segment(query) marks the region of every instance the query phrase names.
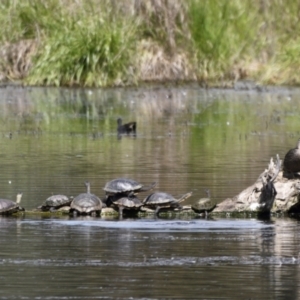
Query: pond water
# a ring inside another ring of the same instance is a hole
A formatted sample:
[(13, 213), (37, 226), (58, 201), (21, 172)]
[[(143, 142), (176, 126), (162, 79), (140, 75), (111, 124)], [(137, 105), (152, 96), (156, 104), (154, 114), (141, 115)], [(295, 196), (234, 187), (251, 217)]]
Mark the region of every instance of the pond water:
[[(287, 150), (295, 146), (300, 134), (300, 106), (298, 89), (275, 88), (234, 90), (201, 89), (197, 86), (130, 88), (100, 90), (86, 89), (27, 88), (8, 86), (0, 88), (0, 189), (2, 198), (14, 199), (19, 191), (23, 192), (22, 205), (28, 210), (40, 205), (49, 195), (62, 193), (73, 197), (84, 191), (84, 180), (90, 180), (92, 192), (103, 198), (103, 188), (106, 182), (116, 177), (129, 177), (146, 184), (157, 181), (157, 190), (168, 192), (177, 197), (192, 190), (194, 195), (187, 200), (186, 205), (205, 196), (205, 189), (210, 189), (213, 199), (218, 202), (235, 195), (252, 183), (267, 166), (270, 159), (278, 153), (282, 159)], [(26, 214), (22, 217), (0, 217), (0, 276), (1, 280), (0, 299), (161, 299), (165, 298), (188, 299), (299, 299), (299, 250), (300, 226), (298, 220), (280, 217), (269, 220), (245, 219), (211, 219), (193, 218), (159, 219), (154, 218), (117, 220), (108, 218), (33, 217)], [(117, 138), (116, 121), (119, 116), (125, 121), (137, 121), (137, 136)], [(142, 200), (147, 193), (139, 195)]]

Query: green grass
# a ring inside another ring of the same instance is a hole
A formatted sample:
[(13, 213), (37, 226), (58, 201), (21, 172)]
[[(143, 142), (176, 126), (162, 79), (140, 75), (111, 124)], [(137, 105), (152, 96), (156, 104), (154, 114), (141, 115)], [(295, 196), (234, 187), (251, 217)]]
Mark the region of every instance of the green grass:
[(254, 21), (255, 8), (252, 2), (235, 0), (231, 1), (205, 0), (193, 0), (189, 8), (190, 30), (195, 47), (199, 63), (199, 73), (200, 77), (209, 78), (224, 78), (230, 71), (234, 64), (248, 57), (251, 53), (251, 49), (256, 37), (257, 31)]
[[(0, 44), (15, 43), (24, 40), (31, 39), (35, 41), (37, 51), (33, 53), (30, 72), (24, 74), (25, 82), (30, 85), (83, 86), (103, 86), (132, 84), (142, 81), (142, 70), (153, 70), (153, 78), (168, 78), (161, 73), (170, 74), (168, 67), (177, 70), (178, 64), (183, 63), (188, 67), (181, 66), (178, 72), (187, 72), (187, 79), (194, 72), (197, 76), (198, 80), (217, 83), (247, 78), (274, 84), (300, 84), (299, 68), (300, 40), (299, 36), (300, 24), (300, 4), (296, 1), (275, 0), (271, 2), (266, 0), (202, 0), (144, 1), (125, 0), (121, 1), (99, 0), (50, 0), (46, 1), (34, 0), (0, 1)], [(0, 73), (9, 65), (9, 78), (14, 78), (12, 72), (18, 68), (18, 54), (13, 55), (14, 59), (2, 58), (0, 48)]]
[(271, 4), (267, 1), (234, 0), (230, 1), (222, 0), (192, 0), (189, 7), (190, 29), (198, 61), (198, 76), (207, 80), (216, 80), (231, 79), (235, 76), (234, 72), (241, 71), (252, 78), (265, 83), (294, 84), (300, 84), (300, 79), (295, 72), (299, 67), (298, 58), (300, 43), (298, 35), (300, 27), (299, 17), (300, 13), (300, 4), (293, 1), (274, 0)]
[(106, 21), (85, 19), (79, 22), (74, 19), (72, 23), (70, 20), (59, 29), (54, 31), (44, 39), (38, 55), (36, 57), (34, 63), (34, 67), (29, 75), (28, 81), (30, 84), (63, 85), (104, 86), (113, 84), (125, 77), (129, 78), (128, 69), (130, 65), (132, 46), (132, 31), (135, 31), (130, 24), (114, 23), (110, 24)]
[[(6, 27), (2, 29), (2, 37), (12, 42), (22, 39), (35, 38), (38, 44), (38, 51), (33, 60), (33, 66), (26, 81), (30, 85), (55, 85), (106, 86), (115, 84), (122, 81), (133, 81), (134, 77), (129, 67), (133, 56), (134, 42), (136, 27), (131, 18), (123, 18), (121, 15), (117, 16), (112, 13), (113, 9), (109, 1), (101, 1), (99, 6), (98, 1), (83, 1), (76, 5), (70, 6), (73, 2), (53, 0), (45, 1), (31, 0), (33, 1), (15, 1), (15, 6), (1, 5), (7, 12)], [(1, 13), (0, 20), (5, 18)], [(9, 36), (11, 30), (13, 35)]]

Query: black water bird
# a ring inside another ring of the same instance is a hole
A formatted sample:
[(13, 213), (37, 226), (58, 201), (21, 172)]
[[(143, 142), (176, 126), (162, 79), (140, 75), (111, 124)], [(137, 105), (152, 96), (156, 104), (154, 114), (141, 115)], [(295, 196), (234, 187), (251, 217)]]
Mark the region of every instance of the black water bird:
[(283, 170), (288, 173), (296, 173), (300, 172), (300, 140), (299, 138), (297, 146), (294, 148), (289, 150), (286, 154), (284, 158), (283, 165)]
[(136, 131), (137, 123), (135, 122), (131, 122), (124, 124), (122, 124), (122, 120), (123, 119), (119, 118), (117, 120), (118, 128), (117, 126), (118, 135), (127, 134), (127, 135), (132, 134), (135, 136), (136, 135)]

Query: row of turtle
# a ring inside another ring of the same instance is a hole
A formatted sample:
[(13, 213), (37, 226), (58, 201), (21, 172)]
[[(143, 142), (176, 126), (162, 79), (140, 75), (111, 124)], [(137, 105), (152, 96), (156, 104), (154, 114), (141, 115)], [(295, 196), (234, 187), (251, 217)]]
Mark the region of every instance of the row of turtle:
[[(163, 192), (155, 192), (149, 195), (141, 202), (136, 195), (141, 192), (152, 190), (156, 186), (155, 182), (148, 186), (145, 186), (134, 180), (126, 178), (117, 178), (106, 183), (104, 189), (106, 198), (102, 200), (91, 192), (89, 182), (85, 182), (86, 192), (80, 194), (74, 198), (70, 198), (64, 195), (54, 195), (46, 199), (42, 205), (38, 206), (36, 210), (43, 212), (65, 211), (73, 215), (90, 215), (94, 216), (99, 215), (102, 209), (109, 207), (119, 212), (121, 218), (124, 211), (136, 213), (141, 210), (146, 211), (153, 211), (157, 216), (160, 211), (182, 209), (181, 203), (191, 196), (192, 192), (187, 193), (178, 199), (167, 193)], [(16, 202), (4, 199), (0, 199), (0, 214), (10, 214), (24, 210), (20, 205), (22, 194), (18, 194)], [(208, 198), (202, 198), (191, 206), (191, 209), (200, 214), (205, 213), (206, 215), (214, 209), (216, 205), (212, 203), (207, 189)]]
[[(118, 178), (106, 183), (104, 190), (106, 194), (104, 200), (102, 200), (90, 192), (90, 182), (85, 183), (87, 191), (73, 198), (69, 198), (64, 195), (54, 195), (48, 198), (37, 210), (42, 211), (51, 211), (64, 210), (75, 215), (79, 214), (94, 215), (99, 214), (102, 209), (106, 207), (111, 207), (119, 211), (121, 217), (123, 214), (123, 210), (136, 212), (143, 209), (149, 209), (154, 211), (157, 216), (161, 210), (181, 209), (182, 208), (180, 203), (189, 198), (192, 194), (191, 192), (184, 195), (180, 198), (176, 199), (170, 194), (162, 192), (155, 192), (146, 197), (142, 202), (136, 197), (139, 192), (151, 190), (156, 186), (156, 182), (147, 187), (131, 179), (123, 178)], [(283, 171), (289, 174), (294, 178), (300, 171), (300, 138), (296, 147), (288, 151), (284, 157), (283, 166)], [(5, 199), (0, 199), (0, 214), (12, 214), (16, 212), (25, 210), (20, 205), (22, 194), (18, 193), (16, 202)], [(213, 204), (210, 198), (209, 191), (207, 190), (208, 197), (200, 199), (191, 206), (192, 210), (197, 213), (210, 213), (217, 205)], [(122, 125), (121, 118), (118, 122), (118, 131), (121, 133), (128, 133), (133, 127), (135, 133), (136, 125), (134, 122)]]

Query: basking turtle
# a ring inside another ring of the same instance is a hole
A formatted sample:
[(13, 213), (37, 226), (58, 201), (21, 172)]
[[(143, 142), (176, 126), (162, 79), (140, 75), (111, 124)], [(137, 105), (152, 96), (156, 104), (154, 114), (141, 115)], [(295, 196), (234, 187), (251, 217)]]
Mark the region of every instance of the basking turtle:
[(296, 173), (300, 172), (300, 138), (296, 147), (297, 148), (290, 149), (286, 154), (284, 158), (283, 165), (283, 170), (287, 172), (288, 173)]
[(10, 215), (16, 212), (20, 211), (24, 211), (26, 210), (19, 205), (21, 201), (22, 195), (22, 193), (18, 193), (16, 198), (16, 202), (10, 200), (4, 199), (0, 199), (0, 215)]
[(209, 189), (206, 190), (207, 196), (207, 198), (202, 198), (194, 203), (195, 204), (192, 204), (191, 208), (195, 213), (200, 214), (204, 213), (205, 215), (206, 216), (207, 216), (209, 212), (213, 211), (216, 207), (217, 205), (211, 202), (210, 191)]
[(124, 196), (120, 195), (122, 196), (109, 196), (108, 198), (107, 205), (116, 209), (118, 209), (119, 213), (119, 216), (122, 217), (123, 215), (123, 210), (136, 212), (140, 209), (143, 204), (137, 197), (133, 196)]
[(89, 182), (85, 182), (86, 187), (88, 192), (80, 194), (74, 198), (72, 202), (71, 203), (71, 208), (70, 212), (71, 212), (75, 215), (79, 214), (86, 215), (95, 215), (99, 214), (102, 208), (102, 203), (100, 199), (95, 195), (90, 193), (90, 184)]
[(45, 202), (40, 206), (37, 208), (43, 211), (48, 211), (53, 212), (59, 210), (64, 210), (65, 207), (69, 207), (72, 201), (72, 199), (69, 199), (67, 196), (63, 195), (53, 195), (51, 196), (45, 200)]
[(139, 183), (134, 180), (126, 178), (117, 178), (106, 183), (104, 190), (106, 193), (106, 195), (110, 195), (121, 194), (125, 196), (132, 195), (134, 195), (140, 192), (147, 191), (152, 189), (156, 186), (156, 182), (154, 182), (150, 185), (146, 187)]
[(171, 195), (167, 193), (161, 192), (156, 192), (151, 194), (143, 200), (143, 205), (146, 207), (150, 208), (155, 209), (155, 214), (158, 215), (160, 210), (163, 209), (168, 209), (181, 208), (181, 207), (180, 203), (184, 201), (192, 195), (192, 191), (184, 195), (180, 198), (176, 199)]
[(135, 137), (136, 134), (136, 130), (137, 124), (136, 122), (131, 122), (124, 124), (122, 124), (122, 120), (123, 119), (119, 118), (117, 120), (118, 128), (117, 126), (118, 135), (126, 134), (128, 135), (132, 133)]

